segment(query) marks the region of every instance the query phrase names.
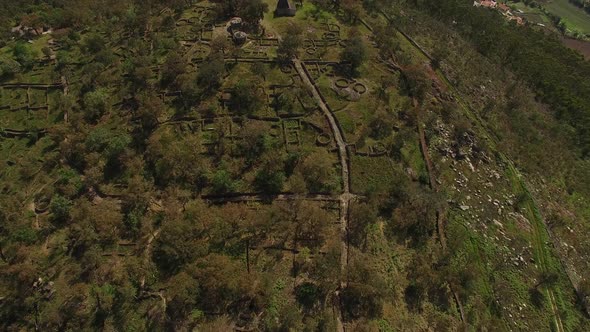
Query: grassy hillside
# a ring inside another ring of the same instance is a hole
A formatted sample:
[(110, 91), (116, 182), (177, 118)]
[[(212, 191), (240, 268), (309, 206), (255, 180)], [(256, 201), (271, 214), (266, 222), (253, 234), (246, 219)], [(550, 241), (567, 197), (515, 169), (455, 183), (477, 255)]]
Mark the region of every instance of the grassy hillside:
[(0, 325), (2, 330), (243, 331), (408, 331), (499, 330), (570, 331), (587, 330), (590, 323), (585, 306), (589, 290), (589, 193), (587, 76), (589, 66), (554, 39), (529, 28), (511, 25), (495, 12), (474, 8), (467, 1), (451, 0), (429, 3), (304, 1), (293, 18), (273, 15), (275, 1), (242, 0), (230, 2), (122, 1), (66, 1), (50, 5), (23, 1), (2, 16), (7, 28), (17, 22), (39, 29), (24, 29), (22, 36), (4, 30), (0, 57)]

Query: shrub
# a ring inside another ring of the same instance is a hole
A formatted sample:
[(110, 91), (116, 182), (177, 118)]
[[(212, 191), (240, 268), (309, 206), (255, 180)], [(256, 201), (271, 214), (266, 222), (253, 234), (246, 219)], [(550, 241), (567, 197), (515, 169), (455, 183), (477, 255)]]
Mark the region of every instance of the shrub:
[(84, 110), (84, 116), (87, 121), (92, 122), (96, 121), (102, 116), (110, 110), (111, 104), (108, 91), (104, 88), (99, 88), (95, 90), (87, 93), (83, 96)]
[(217, 194), (229, 193), (235, 191), (235, 184), (230, 175), (227, 171), (223, 170), (218, 170), (213, 176), (211, 181), (212, 191)]
[(67, 198), (60, 195), (55, 195), (52, 199), (50, 206), (50, 212), (52, 215), (54, 220), (59, 221), (64, 221), (69, 218), (72, 205), (72, 202)]

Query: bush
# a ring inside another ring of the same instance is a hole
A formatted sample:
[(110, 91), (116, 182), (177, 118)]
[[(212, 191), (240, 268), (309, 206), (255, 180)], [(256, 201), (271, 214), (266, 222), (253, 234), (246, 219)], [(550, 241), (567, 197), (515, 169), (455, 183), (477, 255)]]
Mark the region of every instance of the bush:
[(67, 195), (75, 195), (81, 192), (84, 185), (82, 179), (78, 173), (74, 170), (70, 168), (62, 168), (58, 170), (58, 179), (56, 183), (56, 189), (61, 193)]
[(104, 88), (99, 88), (95, 90), (87, 93), (83, 96), (84, 110), (84, 116), (87, 121), (92, 122), (96, 121), (102, 116), (110, 110), (111, 104), (108, 91)]
[(223, 170), (219, 170), (212, 176), (211, 182), (212, 192), (218, 194), (222, 194), (231, 192), (235, 191), (235, 184), (231, 176), (227, 171)]
[(369, 126), (370, 130), (370, 137), (377, 140), (380, 140), (390, 136), (393, 131), (393, 127), (389, 122), (384, 119), (384, 114), (377, 114), (377, 117), (370, 122)]
[(225, 63), (222, 55), (219, 51), (215, 53), (211, 54), (201, 66), (198, 73), (197, 78), (198, 85), (203, 88), (209, 89), (211, 91), (217, 88), (220, 84), (222, 79), (225, 72)]
[(258, 172), (255, 179), (255, 183), (256, 189), (262, 193), (267, 194), (276, 194), (281, 192), (285, 181), (285, 176), (283, 172), (279, 171), (274, 171), (266, 167)]
[(256, 88), (256, 85), (251, 82), (240, 80), (234, 87), (231, 95), (230, 104), (231, 109), (235, 112), (240, 115), (251, 115), (259, 109), (263, 107), (264, 103), (264, 98), (261, 94), (259, 89)]
[(352, 76), (356, 75), (358, 69), (366, 59), (366, 48), (362, 39), (361, 34), (357, 31), (353, 29), (349, 35), (349, 39), (346, 46), (342, 52), (340, 56), (340, 60), (347, 64), (348, 74)]
[(306, 158), (304, 160), (301, 166), (302, 168), (301, 172), (305, 179), (308, 191), (312, 193), (326, 193), (333, 192), (338, 186), (339, 179), (335, 172), (329, 153), (325, 150), (321, 150), (311, 154)]
[(300, 304), (308, 309), (312, 309), (315, 305), (321, 301), (322, 293), (321, 289), (316, 285), (309, 282), (305, 282), (295, 288), (295, 295)]
[(11, 77), (17, 73), (21, 72), (21, 64), (18, 62), (14, 60), (4, 57), (0, 57), (0, 77)]
[(23, 42), (17, 42), (13, 49), (13, 55), (16, 61), (23, 67), (28, 68), (32, 67), (36, 56), (29, 45)]
[(55, 195), (52, 199), (50, 206), (50, 212), (52, 215), (54, 220), (59, 221), (64, 221), (69, 218), (72, 205), (72, 202), (67, 198), (60, 195)]
[(375, 318), (381, 315), (383, 307), (381, 293), (376, 289), (368, 285), (357, 283), (350, 283), (342, 292), (341, 298), (342, 300), (344, 313), (346, 320), (362, 318)]
[(99, 34), (95, 33), (92, 33), (87, 35), (85, 39), (83, 40), (82, 47), (85, 52), (89, 54), (96, 54), (102, 51), (106, 48), (106, 42)]
[(12, 232), (11, 236), (12, 240), (19, 243), (23, 243), (29, 245), (34, 244), (37, 240), (38, 236), (36, 231), (30, 227), (24, 227), (16, 230)]
[(103, 127), (98, 127), (89, 133), (85, 143), (88, 150), (101, 153), (107, 160), (113, 160), (123, 153), (132, 140), (130, 136), (126, 132), (120, 131), (113, 131)]

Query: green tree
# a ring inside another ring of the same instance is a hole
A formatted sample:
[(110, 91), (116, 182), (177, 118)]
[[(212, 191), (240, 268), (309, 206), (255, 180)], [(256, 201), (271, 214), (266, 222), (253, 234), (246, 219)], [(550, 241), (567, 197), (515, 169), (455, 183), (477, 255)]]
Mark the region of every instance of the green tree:
[(308, 309), (312, 309), (323, 299), (324, 295), (319, 287), (313, 283), (309, 282), (305, 282), (295, 288), (295, 292), (296, 298), (302, 305)]
[(251, 166), (267, 152), (279, 147), (279, 141), (268, 134), (268, 127), (263, 123), (255, 121), (246, 121), (243, 126), (240, 135), (243, 139), (239, 143), (240, 152), (246, 157), (246, 166)]
[(62, 168), (57, 171), (58, 177), (57, 181), (55, 185), (56, 189), (60, 194), (71, 197), (77, 195), (82, 191), (83, 187), (83, 182), (80, 176), (74, 169), (68, 168)]
[(362, 5), (362, 1), (354, 0), (339, 0), (338, 2), (341, 8), (345, 14), (348, 21), (354, 24), (356, 23), (360, 14), (362, 13), (363, 9)]
[(301, 167), (301, 171), (306, 181), (308, 191), (312, 193), (332, 192), (337, 189), (339, 180), (334, 170), (334, 166), (331, 160), (334, 160), (326, 150), (321, 150), (311, 154), (305, 158), (299, 167)]
[(259, 21), (263, 19), (266, 12), (268, 12), (268, 4), (261, 0), (239, 0), (238, 3), (238, 7), (236, 13), (238, 16), (243, 18), (245, 22), (257, 28)]
[(232, 178), (230, 173), (223, 169), (216, 171), (211, 180), (211, 189), (213, 193), (218, 194), (222, 194), (234, 192), (236, 189), (235, 181)]
[(208, 250), (208, 245), (204, 238), (205, 235), (203, 226), (199, 220), (187, 220), (182, 218), (166, 219), (155, 244), (153, 254), (153, 258), (158, 267), (164, 271), (170, 273), (174, 273), (179, 270), (184, 266), (205, 255)]
[(52, 215), (54, 220), (62, 222), (68, 220), (72, 206), (72, 201), (65, 197), (60, 195), (55, 195), (52, 198), (49, 209)]
[(86, 35), (82, 42), (82, 50), (88, 54), (93, 55), (98, 53), (102, 51), (106, 48), (107, 42), (97, 33), (91, 33)]
[(536, 283), (535, 288), (537, 288), (541, 286), (548, 288), (550, 288), (554, 286), (559, 280), (559, 275), (557, 272), (551, 271), (542, 271), (539, 275), (537, 285)]
[(298, 52), (301, 45), (303, 41), (302, 34), (304, 29), (299, 25), (294, 23), (290, 23), (287, 27), (282, 39), (278, 47), (277, 52), (277, 56), (280, 62), (285, 63), (290, 63), (292, 59), (298, 56)]
[(380, 316), (383, 310), (382, 293), (377, 289), (369, 285), (362, 283), (357, 283), (349, 282), (346, 288), (343, 289), (341, 296), (345, 317), (348, 320), (363, 318), (375, 318)]
[(292, 91), (287, 91), (280, 93), (276, 99), (275, 106), (278, 111), (286, 112), (288, 114), (293, 114), (295, 110), (295, 106), (298, 101), (296, 97), (296, 96), (293, 95)]
[(120, 205), (115, 201), (111, 199), (105, 199), (98, 202), (91, 202), (87, 200), (81, 200), (77, 201), (71, 212), (72, 218), (83, 227), (88, 227), (92, 229), (91, 241), (104, 247), (113, 245), (119, 239), (121, 230), (123, 229), (123, 216), (121, 212)]
[(114, 160), (120, 156), (126, 149), (131, 142), (131, 138), (129, 134), (121, 130), (111, 130), (103, 126), (99, 126), (92, 130), (88, 135), (85, 142), (86, 146), (89, 151), (101, 153), (104, 158), (108, 160)]
[(199, 306), (207, 311), (222, 312), (226, 312), (230, 306), (234, 308), (244, 308), (249, 305), (250, 312), (257, 312), (263, 308), (265, 304), (265, 300), (262, 296), (261, 283), (255, 281), (256, 274), (252, 272), (248, 274), (243, 263), (226, 256), (217, 254), (211, 254), (196, 261), (189, 269), (195, 277), (198, 282), (201, 295), (199, 298)]
[(172, 321), (176, 323), (181, 322), (187, 318), (187, 317), (196, 306), (199, 293), (199, 289), (197, 281), (190, 275), (184, 271), (181, 272), (173, 276), (168, 282), (168, 286), (166, 290), (166, 295), (168, 299), (168, 304), (166, 310)]
[(22, 68), (21, 64), (17, 61), (7, 58), (9, 57), (4, 57), (0, 56), (0, 77), (3, 78), (7, 77), (11, 77), (20, 72)]
[(255, 186), (258, 191), (265, 194), (273, 194), (280, 193), (284, 185), (285, 179), (285, 174), (281, 170), (277, 170), (271, 166), (267, 165), (259, 170), (256, 175), (255, 182)]
[(166, 106), (161, 98), (152, 91), (147, 91), (137, 96), (138, 103), (135, 115), (138, 120), (141, 127), (141, 131), (146, 135), (151, 134), (152, 131), (156, 129), (159, 123), (159, 116), (163, 113), (167, 106)]
[(215, 52), (210, 55), (202, 64), (199, 70), (197, 77), (197, 81), (200, 87), (204, 88), (211, 91), (217, 88), (220, 84), (224, 74), (225, 74), (225, 65), (223, 55), (221, 52)]
[(430, 85), (430, 81), (427, 73), (424, 68), (415, 66), (407, 68), (402, 72), (401, 81), (401, 86), (409, 96), (416, 98), (419, 102), (423, 102), (428, 91)]
[(393, 130), (393, 126), (391, 122), (387, 113), (383, 112), (377, 112), (373, 120), (369, 124), (370, 133), (370, 137), (376, 140), (381, 140), (388, 137), (392, 134)]
[(256, 27), (258, 26), (260, 20), (263, 19), (264, 13), (268, 12), (268, 4), (261, 0), (230, 0), (216, 3), (216, 9), (218, 16), (224, 18), (232, 16), (237, 16), (243, 18), (246, 23), (251, 26)]
[(349, 32), (349, 37), (346, 43), (346, 47), (342, 51), (340, 55), (340, 61), (346, 65), (348, 74), (352, 76), (356, 75), (359, 67), (361, 66), (366, 59), (366, 48), (362, 39), (362, 35), (355, 28)]
[(111, 110), (111, 101), (109, 95), (109, 91), (105, 88), (99, 88), (85, 94), (83, 98), (84, 110), (84, 116), (86, 120), (90, 122), (94, 122)]
[(255, 86), (257, 85), (245, 80), (240, 80), (233, 88), (231, 93), (230, 106), (233, 111), (240, 115), (250, 115), (263, 108), (265, 100), (264, 99), (263, 91)]
[(184, 60), (181, 55), (176, 52), (172, 52), (167, 56), (162, 68), (160, 82), (162, 87), (169, 88), (175, 88), (176, 86), (177, 78), (184, 74), (186, 71), (186, 64)]
[(147, 154), (146, 158), (152, 169), (156, 184), (161, 185), (169, 185), (176, 183), (194, 190), (200, 190), (203, 186), (206, 179), (205, 175), (207, 166), (204, 159), (201, 154), (202, 147), (200, 138), (196, 135), (188, 135), (178, 138), (170, 128), (163, 128), (154, 132), (148, 140)]
[(303, 241), (304, 244), (313, 249), (318, 249), (325, 241), (328, 235), (327, 232), (327, 220), (330, 220), (331, 216), (324, 210), (317, 205), (304, 201), (295, 206), (296, 212), (294, 217), (295, 227), (295, 238), (298, 240)]
[(36, 56), (35, 52), (32, 49), (29, 44), (25, 43), (26, 42), (18, 41), (14, 46), (12, 50), (13, 57), (22, 67), (27, 68), (31, 68), (34, 63)]

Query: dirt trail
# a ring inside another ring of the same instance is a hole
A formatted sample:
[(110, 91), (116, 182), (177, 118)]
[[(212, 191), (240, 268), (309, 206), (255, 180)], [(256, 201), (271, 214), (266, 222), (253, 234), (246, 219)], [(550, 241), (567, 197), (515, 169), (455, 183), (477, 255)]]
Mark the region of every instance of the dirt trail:
[[(63, 86), (63, 95), (66, 96), (67, 96), (69, 92), (69, 88), (67, 80), (65, 76), (63, 74), (61, 77), (61, 82)], [(64, 122), (67, 123), (69, 122), (69, 110), (66, 109), (64, 113)]]
[(345, 194), (350, 193), (349, 182), (350, 175), (349, 174), (349, 169), (347, 161), (348, 157), (348, 153), (346, 147), (347, 145), (344, 140), (343, 135), (333, 114), (319, 90), (306, 70), (303, 63), (299, 59), (295, 59), (293, 62), (296, 69), (304, 84), (310, 88), (313, 96), (317, 101), (322, 111), (328, 120), (338, 148), (339, 152), (340, 161), (342, 169), (343, 187), (343, 193)]
[[(439, 190), (436, 182), (436, 178), (433, 165), (429, 155), (424, 129), (420, 120), (418, 123), (418, 129), (420, 146), (429, 177), (430, 186), (433, 191), (438, 192)], [(437, 231), (443, 251), (447, 252), (447, 245), (444, 224), (444, 220), (446, 212), (438, 210), (436, 214)], [(452, 285), (448, 283), (449, 290), (452, 294), (459, 311), (461, 321), (466, 322), (464, 309), (460, 297)], [(414, 107), (417, 107), (417, 102), (414, 98)]]
[(555, 315), (554, 318), (557, 332), (561, 332), (565, 331), (561, 318), (559, 314), (559, 310), (557, 304), (554, 293), (551, 289), (547, 289), (547, 292), (549, 296), (550, 302), (550, 304)]
[[(340, 215), (341, 235), (342, 243), (340, 268), (341, 266), (341, 276), (340, 289), (344, 289), (347, 285), (348, 247), (348, 219), (350, 203), (354, 198), (350, 191), (350, 172), (348, 162), (350, 158), (346, 143), (344, 137), (336, 119), (315, 83), (305, 68), (303, 63), (298, 59), (294, 59), (293, 62), (295, 68), (302, 81), (309, 89), (329, 123), (333, 135), (337, 145), (342, 174), (343, 192), (339, 197), (340, 203)], [(344, 331), (344, 326), (342, 320), (342, 311), (339, 309), (337, 320), (337, 331)]]
[[(153, 241), (157, 238), (161, 230), (159, 227), (158, 229), (153, 232), (150, 236), (146, 244), (143, 254), (144, 267), (147, 269), (151, 254), (152, 246)], [(144, 289), (145, 284), (146, 280), (146, 276), (147, 270), (141, 278), (140, 283), (140, 289)]]
[(284, 193), (286, 194), (271, 195), (251, 194), (229, 195), (218, 195), (202, 196), (201, 198), (212, 203), (223, 203), (246, 202), (256, 202), (269, 200), (276, 201), (286, 201), (301, 200), (321, 202), (339, 202), (341, 198), (324, 194), (306, 195), (294, 194)]

